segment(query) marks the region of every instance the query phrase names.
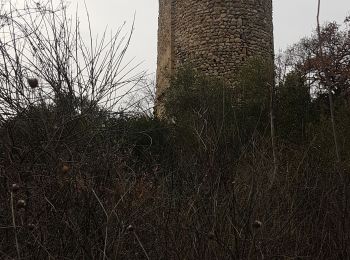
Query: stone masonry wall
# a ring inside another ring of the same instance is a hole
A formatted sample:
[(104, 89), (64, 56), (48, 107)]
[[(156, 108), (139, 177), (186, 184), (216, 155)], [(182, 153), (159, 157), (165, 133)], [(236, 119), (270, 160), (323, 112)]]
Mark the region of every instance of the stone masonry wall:
[(260, 55), (273, 62), (273, 32), (272, 9), (272, 0), (159, 0), (160, 11), (159, 18), (158, 45), (157, 92), (159, 100), (169, 84), (168, 79), (178, 66), (185, 64), (190, 64), (196, 69), (210, 76), (220, 77), (233, 84), (235, 76), (240, 67), (248, 57)]
[(173, 51), (172, 18), (172, 0), (160, 0), (159, 3), (158, 33), (158, 46), (157, 69), (157, 87), (157, 96), (160, 96), (160, 92), (164, 90), (169, 83), (168, 80), (172, 70), (172, 61), (174, 58)]

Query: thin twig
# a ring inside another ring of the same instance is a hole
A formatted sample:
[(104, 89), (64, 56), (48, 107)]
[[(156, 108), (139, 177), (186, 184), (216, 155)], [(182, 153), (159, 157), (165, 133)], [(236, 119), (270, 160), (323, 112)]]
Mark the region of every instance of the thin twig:
[(106, 250), (107, 252), (107, 248), (108, 232), (108, 228), (109, 216), (106, 210), (101, 201), (94, 190), (93, 188), (92, 191), (94, 195), (99, 203), (105, 214), (106, 218), (106, 222), (105, 237), (104, 245), (103, 256), (104, 254), (103, 259), (106, 259), (107, 255)]
[[(333, 96), (330, 84), (331, 85), (327, 77), (326, 78), (326, 82), (327, 86), (326, 86), (328, 93), (329, 101), (329, 105), (331, 116), (331, 120), (334, 143), (337, 161), (338, 162), (342, 161), (341, 160), (339, 151), (338, 140), (336, 130), (334, 108)], [(323, 40), (321, 35), (320, 18), (321, 0), (318, 0), (317, 19), (317, 30), (318, 38), (319, 52), (321, 64), (322, 67), (324, 67), (323, 52)]]
[(139, 244), (143, 251), (145, 255), (148, 260), (150, 259), (145, 249), (140, 240), (135, 231), (133, 233)]
[(10, 204), (11, 202), (12, 219), (13, 226), (14, 230), (15, 240), (15, 244), (17, 252), (17, 255), (18, 259), (21, 259), (20, 252), (19, 244), (18, 241), (16, 225), (15, 217), (14, 202), (14, 198), (12, 190), (11, 193), (11, 199)]

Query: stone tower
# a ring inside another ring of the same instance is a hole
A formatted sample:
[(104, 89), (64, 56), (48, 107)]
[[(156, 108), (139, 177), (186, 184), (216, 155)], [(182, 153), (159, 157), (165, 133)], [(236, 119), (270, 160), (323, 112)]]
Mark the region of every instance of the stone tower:
[(159, 0), (158, 58), (157, 63), (157, 101), (160, 106), (163, 94), (169, 84), (169, 76), (180, 66), (184, 64), (190, 64), (196, 69), (208, 75), (225, 79), (229, 83), (233, 84), (236, 73), (247, 58), (253, 56), (261, 56), (273, 62), (273, 33), (272, 10), (272, 0)]

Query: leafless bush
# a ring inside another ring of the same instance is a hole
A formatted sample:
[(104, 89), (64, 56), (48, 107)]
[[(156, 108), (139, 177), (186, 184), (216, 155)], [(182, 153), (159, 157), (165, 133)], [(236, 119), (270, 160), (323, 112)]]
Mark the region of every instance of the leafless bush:
[(136, 67), (124, 62), (124, 57), (130, 42), (133, 29), (127, 34), (123, 33), (124, 26), (120, 27), (118, 31), (109, 36), (106, 30), (100, 39), (95, 39), (90, 27), (88, 39), (84, 38), (80, 25), (79, 17), (69, 17), (67, 7), (63, 1), (55, 7), (52, 1), (39, 2), (31, 1), (24, 1), (23, 8), (8, 1), (2, 3), (0, 18), (0, 28), (1, 32), (0, 45), (1, 58), (0, 65), (0, 97), (1, 121), (4, 122), (8, 118), (24, 111), (27, 107), (43, 103), (55, 103), (64, 100), (68, 109), (72, 109), (78, 112), (86, 108), (87, 99), (91, 105), (96, 105), (107, 110), (118, 109), (121, 100), (139, 84), (144, 74), (135, 72)]
[[(125, 46), (116, 40), (117, 35), (105, 44), (98, 44), (96, 48), (83, 44), (82, 36), (74, 31), (79, 24), (77, 18), (71, 23), (66, 19), (64, 6), (53, 10), (49, 4), (2, 11), (10, 19), (6, 26), (11, 32), (2, 38), (1, 49), (5, 55), (0, 65), (2, 122), (0, 140), (0, 259), (262, 259), (346, 259), (350, 256), (349, 217), (349, 160), (336, 164), (329, 137), (330, 125), (329, 120), (320, 118), (315, 125), (309, 127), (312, 137), (302, 142), (290, 143), (278, 136), (276, 147), (279, 164), (273, 183), (270, 180), (274, 167), (271, 155), (272, 144), (268, 135), (268, 118), (254, 92), (251, 100), (256, 102), (246, 102), (242, 111), (232, 105), (230, 97), (215, 85), (201, 81), (191, 86), (195, 94), (190, 100), (174, 99), (176, 109), (185, 113), (190, 105), (195, 108), (192, 115), (183, 114), (183, 125), (160, 122), (144, 111), (151, 99), (138, 99), (140, 86), (149, 86), (137, 75), (126, 81), (121, 63), (129, 38), (125, 38)], [(344, 116), (338, 130), (342, 141), (344, 158), (349, 158), (349, 116)], [(124, 111), (115, 114), (105, 111), (116, 105), (123, 105)], [(139, 108), (144, 117), (125, 114), (132, 109)], [(128, 87), (128, 98), (119, 93), (122, 86)], [(207, 90), (205, 97), (198, 102), (200, 90)], [(28, 30), (27, 23), (36, 25)]]

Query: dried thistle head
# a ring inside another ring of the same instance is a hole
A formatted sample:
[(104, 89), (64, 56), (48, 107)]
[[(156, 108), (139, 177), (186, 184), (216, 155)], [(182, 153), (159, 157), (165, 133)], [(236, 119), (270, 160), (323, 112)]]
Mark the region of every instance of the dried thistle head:
[(21, 199), (17, 201), (17, 208), (22, 209), (26, 208), (27, 205), (25, 200)]
[(28, 224), (28, 226), (27, 226), (29, 230), (33, 230), (37, 227), (33, 224), (32, 223)]
[(63, 174), (67, 174), (70, 170), (70, 166), (68, 164), (64, 163), (62, 166), (61, 170)]
[(19, 191), (20, 187), (17, 183), (14, 183), (13, 185), (12, 183), (11, 190), (14, 194), (15, 193)]
[(133, 232), (134, 231), (134, 227), (131, 225), (129, 225), (126, 230), (129, 232)]
[(252, 223), (252, 227), (255, 229), (258, 229), (262, 227), (262, 222), (258, 220), (255, 220), (253, 224)]
[(214, 240), (215, 238), (215, 234), (213, 230), (212, 233), (211, 231), (208, 235), (208, 237), (210, 240)]
[(36, 78), (28, 78), (27, 81), (30, 87), (33, 89), (37, 88), (39, 85), (38, 79)]

